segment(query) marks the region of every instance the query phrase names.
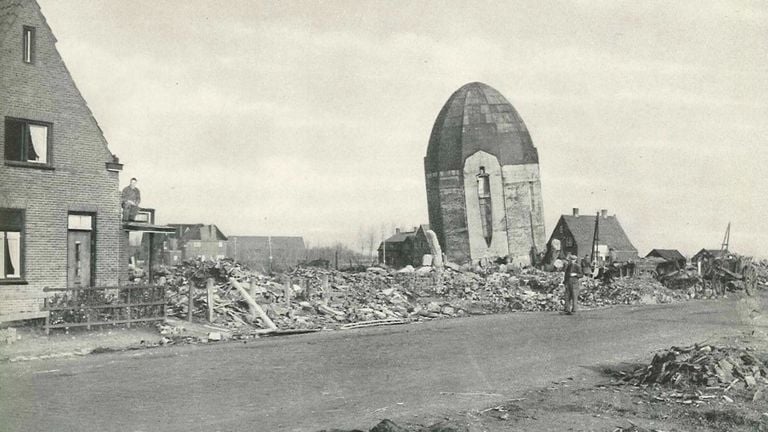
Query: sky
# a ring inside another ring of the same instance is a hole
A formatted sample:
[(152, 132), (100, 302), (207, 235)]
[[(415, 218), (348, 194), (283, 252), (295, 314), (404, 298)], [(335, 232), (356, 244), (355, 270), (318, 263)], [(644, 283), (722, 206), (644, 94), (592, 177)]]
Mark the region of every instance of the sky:
[(454, 91), (468, 82), (481, 81), (500, 91), (520, 113), (539, 152), (546, 227), (549, 236), (559, 217), (577, 207), (585, 215), (604, 208), (616, 215), (641, 255), (653, 248), (676, 248), (689, 255), (703, 248), (719, 248), (727, 223), (731, 223), (731, 250), (768, 257), (768, 231), (763, 228), (768, 211), (768, 144), (768, 2), (760, 1), (446, 1), (38, 0), (58, 40), (58, 49), (105, 134), (112, 152), (125, 164), (120, 187), (137, 176), (144, 206), (156, 208), (159, 223), (214, 223), (228, 235), (302, 235), (311, 246), (342, 242), (359, 249), (361, 233), (389, 234), (395, 226), (406, 228), (428, 222), (423, 162), (431, 129), (440, 109)]

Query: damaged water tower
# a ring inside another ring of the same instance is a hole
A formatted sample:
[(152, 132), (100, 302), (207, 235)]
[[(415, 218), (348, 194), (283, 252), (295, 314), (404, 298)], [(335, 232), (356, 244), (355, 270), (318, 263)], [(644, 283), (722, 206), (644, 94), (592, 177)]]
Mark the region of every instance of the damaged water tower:
[(545, 247), (545, 232), (538, 155), (525, 124), (514, 108), (498, 91), (483, 83), (475, 82), (464, 85), (452, 94), (438, 115), (433, 127), (424, 161), (428, 204), (429, 221), (448, 259), (456, 263), (477, 262), (485, 258), (510, 257), (516, 263), (527, 264), (531, 262), (532, 253)]

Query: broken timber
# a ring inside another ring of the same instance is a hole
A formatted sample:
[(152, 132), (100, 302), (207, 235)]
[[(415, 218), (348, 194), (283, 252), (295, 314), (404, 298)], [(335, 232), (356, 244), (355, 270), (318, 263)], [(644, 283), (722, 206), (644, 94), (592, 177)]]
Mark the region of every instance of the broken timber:
[(232, 285), (238, 290), (246, 301), (253, 309), (255, 313), (262, 321), (266, 325), (269, 330), (277, 330), (277, 327), (271, 319), (267, 315), (263, 310), (255, 301), (250, 295), (246, 289), (235, 279), (230, 277), (229, 280)]
[(390, 318), (388, 319), (373, 320), (346, 324), (341, 326), (340, 329), (346, 330), (347, 329), (352, 329), (369, 327), (391, 325), (407, 324), (410, 321), (408, 320), (397, 318)]

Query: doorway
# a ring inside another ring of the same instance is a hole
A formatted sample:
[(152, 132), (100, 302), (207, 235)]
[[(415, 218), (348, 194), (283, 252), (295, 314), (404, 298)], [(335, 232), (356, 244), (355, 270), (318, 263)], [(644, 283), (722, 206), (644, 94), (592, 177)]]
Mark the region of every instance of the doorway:
[(72, 288), (76, 288), (89, 287), (93, 285), (93, 270), (95, 262), (95, 257), (93, 241), (93, 215), (87, 214), (74, 214), (70, 213), (68, 216), (68, 237), (67, 241), (68, 245), (67, 262), (67, 287)]

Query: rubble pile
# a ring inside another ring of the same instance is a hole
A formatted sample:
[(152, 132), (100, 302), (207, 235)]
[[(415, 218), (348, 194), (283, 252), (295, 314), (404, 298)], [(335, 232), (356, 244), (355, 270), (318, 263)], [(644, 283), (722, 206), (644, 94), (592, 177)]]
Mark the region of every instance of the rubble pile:
[(752, 388), (758, 385), (768, 384), (768, 371), (765, 364), (746, 349), (712, 346), (714, 345), (695, 345), (687, 347), (674, 347), (669, 350), (657, 353), (654, 357), (650, 365), (638, 369), (630, 373), (621, 372), (625, 381), (636, 385), (649, 384), (658, 384), (682, 387), (715, 387), (727, 389), (735, 387)]
[[(232, 260), (215, 261), (189, 260), (162, 273), (168, 288), (168, 316), (187, 317), (190, 287), (193, 287), (193, 317), (199, 320), (209, 320), (207, 280), (213, 278), (212, 309), (212, 323), (232, 328), (249, 327), (266, 328), (266, 323), (254, 313), (253, 307), (243, 295), (244, 290), (279, 329), (350, 328), (351, 324), (377, 322), (391, 324), (423, 319), (521, 311), (554, 311), (562, 309), (564, 293), (562, 273), (542, 271), (530, 268), (510, 272), (498, 271), (483, 274), (446, 267), (441, 273), (429, 267), (408, 268), (397, 271), (374, 267), (358, 272), (348, 272), (310, 267), (300, 267), (285, 275), (271, 276), (248, 270)], [(669, 290), (652, 278), (619, 278), (609, 284), (589, 279), (580, 294), (580, 304), (591, 307), (620, 304), (663, 303), (686, 298), (686, 293)]]
[(768, 260), (764, 259), (754, 263), (755, 265), (757, 276), (758, 288), (768, 288)]
[(628, 305), (633, 304), (659, 304), (695, 298), (700, 291), (695, 288), (683, 291), (678, 291), (667, 288), (657, 280), (649, 276), (640, 276), (632, 278), (615, 279), (609, 284), (605, 284), (598, 280), (588, 278), (579, 296), (579, 301), (583, 304), (591, 306), (600, 306), (622, 304)]

